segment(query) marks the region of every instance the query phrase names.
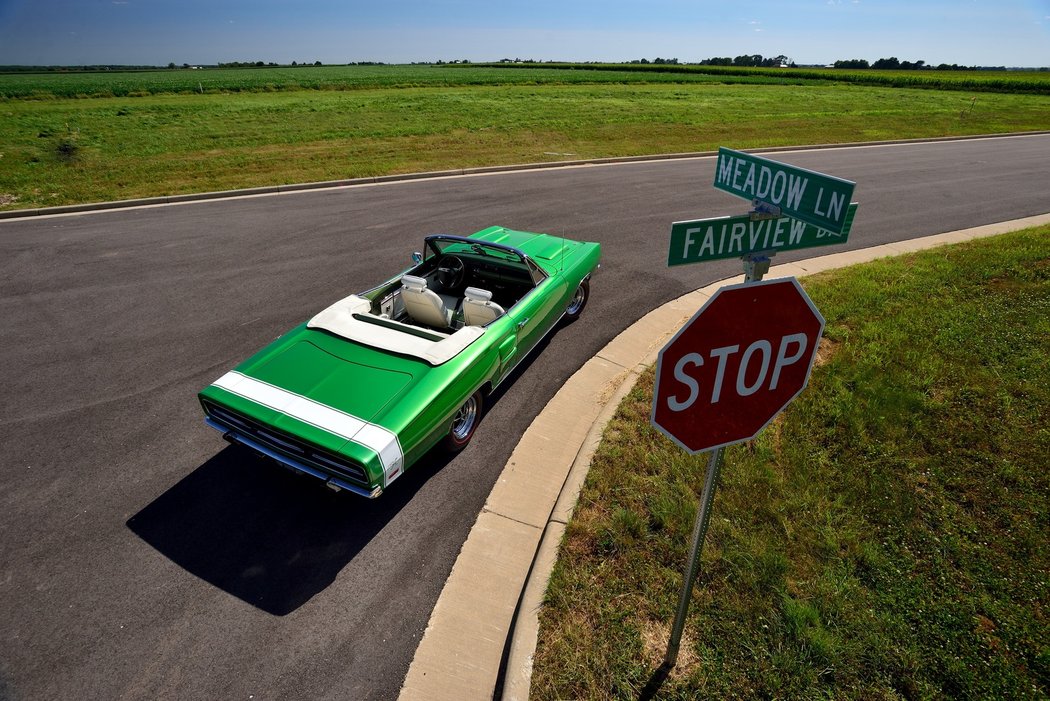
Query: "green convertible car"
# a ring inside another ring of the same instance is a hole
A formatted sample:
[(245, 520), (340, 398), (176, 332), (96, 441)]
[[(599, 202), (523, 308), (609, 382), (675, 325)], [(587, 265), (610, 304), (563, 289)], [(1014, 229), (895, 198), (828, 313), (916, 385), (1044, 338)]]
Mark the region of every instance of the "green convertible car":
[(453, 453), (467, 446), (480, 420), (487, 396), (562, 318), (577, 318), (588, 301), (591, 276), (599, 266), (600, 245), (491, 226), (470, 236), (436, 235), (426, 237), (424, 251), (413, 255), (414, 266), (367, 292), (347, 296), (276, 340), (198, 393), (207, 421), (230, 442), (242, 444), (294, 470), (321, 478), (329, 487), (376, 498), (413, 463), (439, 442)]

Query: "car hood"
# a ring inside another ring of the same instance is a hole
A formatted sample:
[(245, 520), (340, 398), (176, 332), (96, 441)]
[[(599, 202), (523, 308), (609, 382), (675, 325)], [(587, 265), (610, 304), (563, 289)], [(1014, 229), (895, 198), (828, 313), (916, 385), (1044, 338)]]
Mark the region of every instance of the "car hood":
[(407, 372), (373, 366), (362, 362), (338, 356), (304, 340), (300, 340), (252, 367), (248, 374), (257, 379), (368, 422), (373, 421), (387, 405), (403, 393), (413, 380), (413, 375)]
[(548, 273), (553, 273), (564, 268), (567, 259), (573, 256), (575, 252), (591, 244), (572, 240), (554, 235), (517, 231), (494, 225), (473, 235), (485, 241), (503, 244), (517, 249), (526, 254)]

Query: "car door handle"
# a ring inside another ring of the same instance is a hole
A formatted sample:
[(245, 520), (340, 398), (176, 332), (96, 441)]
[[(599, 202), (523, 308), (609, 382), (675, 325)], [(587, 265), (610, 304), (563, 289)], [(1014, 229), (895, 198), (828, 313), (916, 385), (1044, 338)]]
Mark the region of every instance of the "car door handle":
[(519, 331), (523, 329), (529, 321), (531, 319), (527, 318), (526, 318), (517, 323), (517, 328)]

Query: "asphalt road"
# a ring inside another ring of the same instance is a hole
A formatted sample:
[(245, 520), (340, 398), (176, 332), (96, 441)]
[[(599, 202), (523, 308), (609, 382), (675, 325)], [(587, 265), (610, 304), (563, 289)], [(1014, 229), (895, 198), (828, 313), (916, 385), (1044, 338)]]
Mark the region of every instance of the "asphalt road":
[[(737, 261), (667, 269), (668, 225), (676, 220), (745, 212), (746, 203), (713, 188), (713, 158), (509, 173), (0, 222), (0, 368), (3, 380), (0, 433), (0, 698), (18, 699), (90, 698), (393, 699), (461, 544), (517, 439), (562, 382), (618, 332), (661, 303), (739, 269)], [(603, 267), (582, 320), (559, 330), (491, 407), (471, 446), (451, 462), (435, 458), (416, 467), (372, 503), (259, 463), (203, 425), (194, 393), (259, 347), (341, 296), (367, 288), (406, 266), (425, 232), (470, 233), (493, 223), (603, 243)], [(1050, 136), (781, 153), (779, 160), (857, 181), (858, 217), (846, 248), (857, 248), (1050, 211)], [(809, 256), (806, 251), (778, 255), (778, 262)]]

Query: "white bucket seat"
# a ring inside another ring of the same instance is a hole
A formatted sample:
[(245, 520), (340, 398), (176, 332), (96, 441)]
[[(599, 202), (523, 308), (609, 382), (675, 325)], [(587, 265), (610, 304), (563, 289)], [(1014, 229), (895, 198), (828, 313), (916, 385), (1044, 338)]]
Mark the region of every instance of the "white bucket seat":
[(427, 282), (425, 278), (409, 275), (403, 275), (401, 280), (402, 284), (402, 298), (407, 312), (413, 321), (437, 329), (446, 329), (450, 327), (453, 311), (448, 309), (439, 295), (433, 291), (427, 288)]
[(470, 326), (482, 326), (486, 325), (505, 313), (504, 309), (499, 305), (491, 301), (493, 295), (490, 291), (472, 287), (466, 287), (463, 308), (464, 324)]

